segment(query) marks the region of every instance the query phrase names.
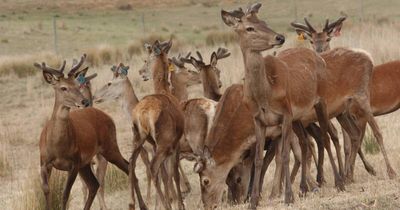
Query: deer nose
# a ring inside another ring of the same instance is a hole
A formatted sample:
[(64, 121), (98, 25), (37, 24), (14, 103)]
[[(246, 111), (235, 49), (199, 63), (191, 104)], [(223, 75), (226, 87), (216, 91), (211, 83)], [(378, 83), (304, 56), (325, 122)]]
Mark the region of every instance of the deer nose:
[(285, 37), (283, 35), (279, 34), (275, 37), (276, 41), (277, 41), (281, 44), (283, 44), (285, 41)]
[(84, 107), (88, 107), (90, 105), (90, 101), (87, 99), (83, 99), (85, 100), (81, 100), (83, 101), (81, 102)]

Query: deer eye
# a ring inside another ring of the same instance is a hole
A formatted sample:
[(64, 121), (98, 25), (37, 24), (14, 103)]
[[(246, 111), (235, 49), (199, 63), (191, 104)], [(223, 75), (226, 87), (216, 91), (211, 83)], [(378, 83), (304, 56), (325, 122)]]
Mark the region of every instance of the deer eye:
[(315, 44), (314, 43), (311, 39), (310, 42), (311, 44)]
[(111, 84), (113, 83), (109, 82), (108, 81), (107, 86), (111, 86)]
[(327, 42), (331, 41), (331, 38), (330, 37), (326, 39)]
[(238, 177), (236, 181), (238, 184), (241, 183), (241, 177)]
[(67, 91), (67, 88), (65, 87), (61, 87), (62, 92), (63, 91)]
[(247, 26), (246, 31), (251, 32), (255, 31), (256, 30), (252, 27), (248, 27)]

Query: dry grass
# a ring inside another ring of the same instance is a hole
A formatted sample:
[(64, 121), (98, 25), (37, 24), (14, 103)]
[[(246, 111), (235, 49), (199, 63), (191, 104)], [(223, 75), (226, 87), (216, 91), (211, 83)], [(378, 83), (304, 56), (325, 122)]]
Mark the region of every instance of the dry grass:
[(236, 34), (234, 32), (226, 31), (213, 31), (208, 33), (205, 39), (208, 46), (212, 46), (225, 45), (225, 46), (229, 44), (236, 43), (238, 39)]
[(108, 194), (118, 191), (125, 190), (128, 188), (129, 184), (128, 178), (125, 173), (116, 167), (112, 165), (108, 167), (105, 178), (105, 192)]

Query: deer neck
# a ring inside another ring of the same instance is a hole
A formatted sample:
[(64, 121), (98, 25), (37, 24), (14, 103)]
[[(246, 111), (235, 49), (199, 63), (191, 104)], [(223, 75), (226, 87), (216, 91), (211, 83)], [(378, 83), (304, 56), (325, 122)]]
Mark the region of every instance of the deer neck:
[(270, 97), (272, 87), (266, 77), (267, 73), (265, 73), (271, 69), (266, 69), (265, 61), (261, 53), (247, 49), (242, 47), (242, 51), (244, 60), (245, 70), (244, 95), (244, 99), (248, 102), (251, 102), (258, 107), (266, 108), (269, 106), (268, 101)]
[(47, 141), (48, 145), (57, 150), (57, 147), (61, 151), (66, 151), (66, 148), (72, 148), (74, 144), (73, 138), (70, 138), (71, 131), (69, 114), (70, 108), (63, 105), (59, 96), (56, 94), (55, 100), (55, 104), (53, 110), (52, 116), (49, 122), (49, 125), (47, 133)]
[[(188, 99), (188, 93), (186, 83), (184, 79), (177, 75), (178, 74), (174, 71), (173, 70), (170, 74), (171, 89), (172, 93), (179, 101), (183, 101)], [(180, 70), (183, 71), (183, 69)]]
[(137, 104), (138, 103), (138, 99), (135, 93), (132, 85), (128, 78), (126, 78), (126, 82), (124, 84), (124, 89), (121, 100), (123, 110), (125, 111), (126, 115), (130, 121), (131, 123), (131, 115), (132, 111)]
[(152, 74), (153, 73), (154, 90), (156, 94), (166, 94), (170, 93), (168, 81), (168, 63), (165, 55), (163, 54), (158, 57), (157, 57), (153, 66)]
[(201, 71), (201, 78), (203, 86), (204, 95), (205, 97), (215, 101), (219, 101), (221, 97), (221, 94), (219, 90), (218, 83), (218, 82), (215, 75), (209, 75), (212, 73), (210, 73), (205, 70)]

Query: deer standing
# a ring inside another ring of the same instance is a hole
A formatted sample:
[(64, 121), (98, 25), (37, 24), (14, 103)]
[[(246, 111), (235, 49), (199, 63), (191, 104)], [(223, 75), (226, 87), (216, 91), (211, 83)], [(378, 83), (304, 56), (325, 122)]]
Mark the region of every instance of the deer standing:
[(74, 79), (79, 76), (78, 70), (85, 60), (86, 56), (85, 54), (78, 64), (74, 65), (69, 72), (67, 78), (64, 77), (65, 60), (59, 71), (49, 67), (44, 63), (41, 64), (35, 63), (35, 67), (39, 68), (42, 70), (45, 81), (53, 86), (55, 93), (55, 103), (52, 116), (43, 129), (40, 138), (40, 157), (41, 167), (42, 187), (46, 200), (46, 209), (50, 208), (49, 186), (48, 182), (53, 167), (59, 170), (69, 171), (65, 189), (63, 195), (63, 202), (62, 209), (66, 209), (67, 203), (72, 186), (78, 174), (85, 182), (89, 190), (89, 194), (84, 209), (89, 210), (99, 187), (99, 184), (90, 167), (93, 158), (96, 154), (100, 154), (108, 161), (114, 164), (126, 173), (128, 173), (128, 163), (122, 156), (117, 145), (115, 127), (114, 123), (110, 117), (101, 111), (94, 108), (88, 108), (80, 110), (70, 111), (72, 107), (86, 107), (90, 105), (88, 100), (81, 94), (79, 82)]
[[(391, 63), (384, 64), (374, 67), (371, 78), (369, 88), (370, 102), (371, 111), (374, 116), (378, 116), (389, 113), (398, 109), (400, 102), (399, 98), (397, 94), (393, 94), (393, 90), (399, 86), (396, 82), (392, 82), (394, 78), (400, 78), (400, 67), (399, 62), (389, 62)], [(330, 42), (333, 37), (339, 36), (342, 26), (344, 20), (346, 20), (346, 17), (340, 17), (337, 21), (330, 23), (328, 19), (327, 19), (322, 32), (317, 32), (305, 17), (306, 26), (300, 23), (292, 23), (291, 25), (295, 28), (297, 33), (302, 37), (309, 40), (313, 48), (320, 53), (326, 52), (330, 50)], [(343, 129), (345, 150), (345, 167), (347, 171), (347, 177), (348, 181), (353, 181), (353, 173), (355, 161), (355, 148), (351, 148), (350, 143), (351, 141), (349, 136), (345, 130)], [(362, 137), (360, 139), (357, 151), (363, 163), (365, 168), (370, 174), (375, 175), (376, 173), (374, 169), (365, 158), (365, 157), (360, 147), (361, 146), (368, 118), (364, 116), (357, 116), (355, 119), (361, 130)], [(374, 134), (381, 150), (385, 161), (389, 178), (393, 179), (397, 175), (391, 166), (384, 146), (382, 137), (379, 132), (374, 131)], [(354, 158), (350, 159), (350, 153), (354, 153)]]
[[(132, 202), (136, 202), (134, 197), (136, 193), (141, 209), (148, 209), (143, 201), (135, 172), (136, 160), (145, 141), (147, 141), (153, 145), (155, 149), (155, 154), (151, 162), (150, 167), (153, 181), (164, 208), (171, 209), (171, 205), (168, 199), (168, 194), (170, 190), (168, 184), (169, 177), (162, 177), (165, 187), (164, 193), (162, 192), (158, 178), (160, 169), (162, 170), (165, 163), (168, 158), (176, 158), (171, 161), (173, 165), (173, 176), (175, 183), (177, 192), (179, 209), (184, 209), (180, 187), (179, 166), (178, 168), (179, 158), (179, 141), (183, 134), (184, 123), (183, 114), (179, 106), (179, 102), (171, 93), (169, 88), (168, 79), (169, 72), (168, 70), (169, 62), (167, 57), (173, 41), (163, 42), (156, 41), (149, 49), (151, 59), (147, 61), (148, 67), (152, 69), (152, 73), (155, 92), (157, 94), (147, 96), (140, 100), (137, 105), (133, 108), (132, 115), (134, 139), (134, 146), (132, 155), (130, 161), (130, 169), (132, 197)], [(131, 204), (129, 208), (134, 209), (134, 204)], [(169, 175), (165, 171), (164, 175)]]

